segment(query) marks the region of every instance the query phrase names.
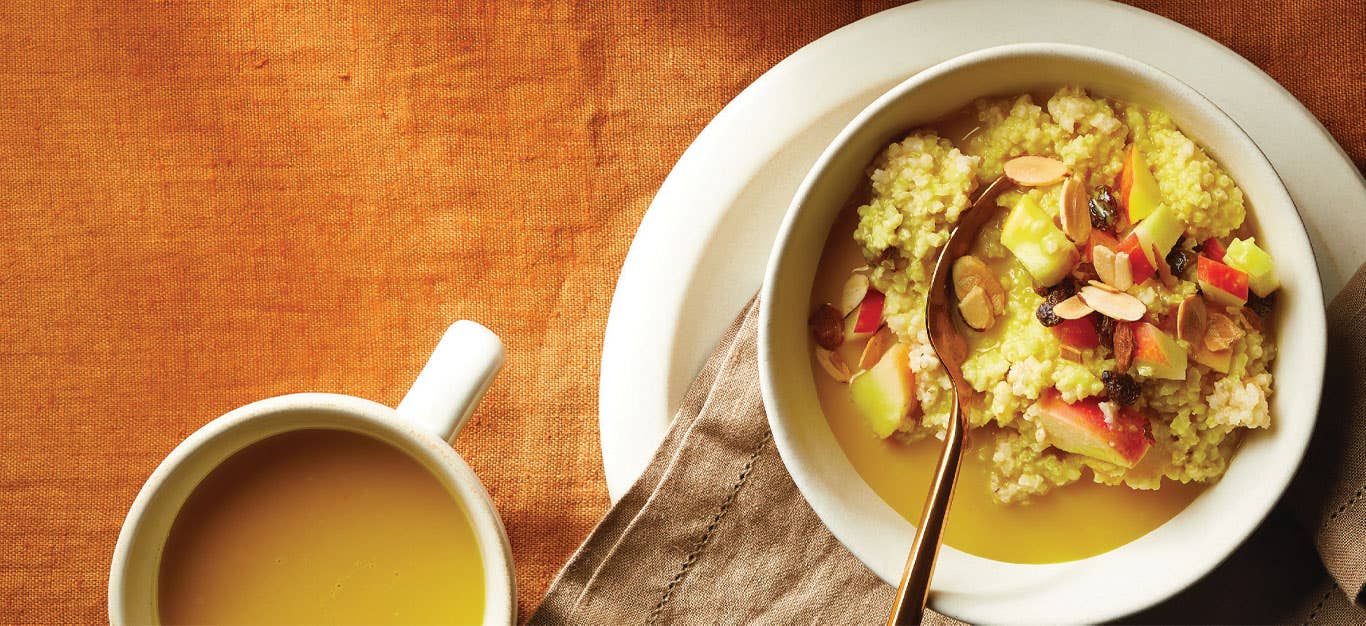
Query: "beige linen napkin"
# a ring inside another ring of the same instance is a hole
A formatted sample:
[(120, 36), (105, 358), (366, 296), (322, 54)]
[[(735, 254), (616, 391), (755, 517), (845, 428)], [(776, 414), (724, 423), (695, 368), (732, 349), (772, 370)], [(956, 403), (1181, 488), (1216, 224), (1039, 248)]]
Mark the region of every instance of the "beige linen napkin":
[[(756, 354), (758, 305), (752, 302), (730, 328), (687, 394), (667, 436), (641, 478), (609, 512), (560, 573), (530, 621), (534, 623), (880, 623), (885, 620), (894, 590), (875, 577), (828, 532), (798, 492), (773, 445), (760, 397)], [(1357, 604), (1366, 574), (1366, 453), (1366, 271), (1361, 270), (1329, 308), (1330, 373), (1316, 444), (1287, 498), (1239, 551), (1207, 577), (1173, 599), (1125, 621), (1160, 623), (1218, 622), (1325, 623), (1366, 623), (1366, 611)], [(930, 613), (925, 623), (955, 623), (947, 617)]]

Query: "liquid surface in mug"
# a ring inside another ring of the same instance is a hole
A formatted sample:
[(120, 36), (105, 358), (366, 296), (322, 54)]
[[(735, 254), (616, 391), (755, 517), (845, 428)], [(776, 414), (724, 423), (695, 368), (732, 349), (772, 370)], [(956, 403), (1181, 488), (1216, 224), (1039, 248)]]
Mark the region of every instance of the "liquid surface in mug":
[(393, 446), (363, 435), (337, 430), (301, 430), (273, 436), (239, 451), (211, 472), (192, 494), (176, 518), (160, 561), (158, 606), (163, 624), (281, 624), (294, 623), (367, 624), (480, 623), (484, 609), (483, 570), (474, 532), (461, 505), (426, 467)]

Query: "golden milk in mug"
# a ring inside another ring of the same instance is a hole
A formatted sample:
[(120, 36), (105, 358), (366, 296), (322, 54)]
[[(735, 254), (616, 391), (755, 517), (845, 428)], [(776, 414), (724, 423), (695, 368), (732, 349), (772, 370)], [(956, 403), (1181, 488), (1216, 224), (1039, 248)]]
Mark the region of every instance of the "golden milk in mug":
[(476, 539), (464, 511), (433, 474), (408, 455), (371, 437), (346, 431), (313, 429), (281, 433), (250, 445), (216, 467), (194, 491), (177, 516), (160, 560), (158, 610), (164, 624), (380, 624), (479, 623), (484, 611), (483, 573)]
[(397, 408), (355, 397), (328, 393), (292, 394), (253, 402), (214, 419), (181, 442), (149, 477), (130, 508), (112, 556), (109, 583), (109, 613), (112, 626), (159, 623), (231, 624), (419, 624), (423, 623), (511, 625), (516, 621), (515, 584), (508, 539), (491, 499), (473, 471), (449, 444), (463, 427), (504, 361), (504, 348), (494, 333), (477, 324), (464, 321), (451, 325)]

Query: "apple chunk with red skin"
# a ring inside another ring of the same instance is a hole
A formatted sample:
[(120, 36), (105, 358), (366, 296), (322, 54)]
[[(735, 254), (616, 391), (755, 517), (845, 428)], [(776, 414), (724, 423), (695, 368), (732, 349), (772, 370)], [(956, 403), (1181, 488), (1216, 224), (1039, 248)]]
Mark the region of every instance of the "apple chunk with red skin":
[(1130, 261), (1131, 273), (1132, 280), (1135, 285), (1140, 284), (1154, 276), (1156, 271), (1153, 259), (1136, 232), (1128, 235), (1120, 244), (1116, 252), (1127, 253)]
[(1207, 297), (1219, 304), (1227, 306), (1240, 307), (1247, 303), (1249, 279), (1246, 273), (1202, 255), (1197, 258), (1197, 279), (1201, 289)]
[(1082, 350), (1095, 348), (1100, 345), (1100, 338), (1089, 315), (1080, 319), (1064, 320), (1051, 328), (1061, 343)]
[(1051, 388), (1044, 391), (1030, 411), (1035, 421), (1044, 429), (1048, 442), (1053, 446), (1065, 451), (1086, 456), (1128, 468), (1135, 467), (1152, 445), (1146, 418), (1131, 408), (1117, 408), (1109, 420), (1096, 397), (1091, 397), (1072, 403), (1065, 402), (1057, 390)]
[(851, 341), (860, 340), (869, 338), (881, 326), (885, 299), (884, 294), (874, 289), (869, 289), (861, 302), (846, 316), (845, 325), (845, 341)]
[(1150, 378), (1158, 378), (1174, 380), (1185, 380), (1187, 371), (1187, 350), (1170, 335), (1150, 323), (1144, 322), (1128, 323), (1132, 331), (1134, 342), (1132, 357), (1133, 366), (1138, 369), (1139, 373)]
[(919, 408), (914, 392), (914, 375), (909, 366), (909, 349), (905, 344), (897, 343), (891, 347), (873, 367), (856, 375), (850, 382), (850, 392), (853, 403), (879, 438), (886, 438), (895, 432), (904, 417), (914, 414)]

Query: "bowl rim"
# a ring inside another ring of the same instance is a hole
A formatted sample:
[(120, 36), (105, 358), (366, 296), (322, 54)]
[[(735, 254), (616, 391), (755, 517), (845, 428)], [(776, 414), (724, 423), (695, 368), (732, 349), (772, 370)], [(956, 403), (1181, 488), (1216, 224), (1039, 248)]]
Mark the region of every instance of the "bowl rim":
[[(1091, 62), (1143, 75), (1170, 91), (1174, 100), (1185, 100), (1208, 114), (1210, 120), (1227, 131), (1228, 141), (1250, 156), (1255, 176), (1269, 175), (1265, 195), (1275, 202), (1258, 202), (1259, 206), (1273, 204), (1291, 209), (1298, 229), (1291, 235), (1315, 268), (1318, 264), (1302, 219), (1278, 174), (1260, 149), (1234, 120), (1191, 86), (1160, 69), (1118, 53), (1082, 45), (1047, 42), (1029, 42), (989, 47), (947, 59), (911, 76), (882, 94), (851, 120), (829, 144), (806, 174), (783, 218), (769, 258), (761, 291), (758, 350), (761, 393), (775, 444), (800, 493), (835, 537), (871, 570), (866, 546), (861, 546), (855, 529), (837, 519), (817, 484), (814, 473), (804, 466), (796, 450), (797, 435), (784, 420), (776, 388), (781, 385), (775, 374), (775, 312), (761, 303), (774, 301), (781, 275), (785, 275), (794, 229), (824, 171), (843, 153), (860, 130), (908, 93), (933, 80), (966, 68), (1022, 56), (1050, 57)], [(1314, 336), (1296, 339), (1297, 350), (1311, 350), (1318, 367), (1308, 375), (1317, 384), (1296, 393), (1297, 404), (1305, 407), (1311, 421), (1282, 461), (1279, 475), (1269, 477), (1274, 497), (1268, 497), (1238, 524), (1224, 533), (1226, 539), (1203, 561), (1172, 574), (1161, 583), (1134, 590), (1131, 601), (1119, 605), (1095, 606), (1081, 611), (1087, 621), (1109, 621), (1144, 610), (1174, 595), (1209, 573), (1243, 543), (1262, 522), (1286, 490), (1301, 463), (1316, 423), (1324, 372), (1323, 357), (1326, 353), (1326, 322), (1319, 276), (1312, 272), (1303, 277), (1295, 275), (1301, 289), (1316, 294), (1315, 305), (1302, 313)], [(975, 621), (1050, 619), (1047, 614), (1031, 615), (1019, 612), (1020, 604), (1013, 604), (1011, 614), (996, 614), (988, 610), (960, 616)], [(1007, 564), (1013, 567), (1043, 569), (1054, 565)], [(1067, 563), (1087, 562), (1109, 552)]]

